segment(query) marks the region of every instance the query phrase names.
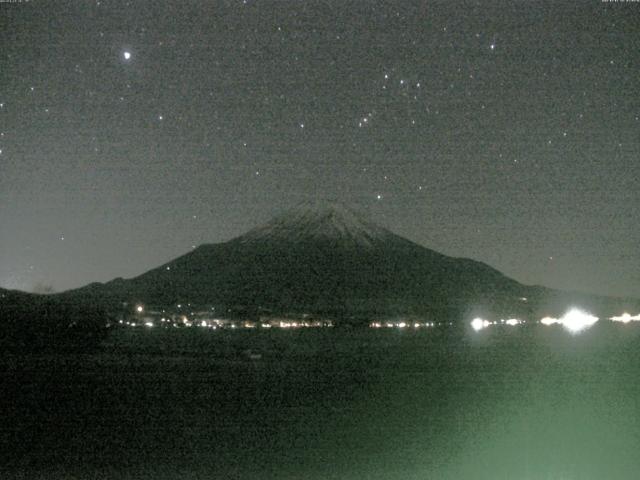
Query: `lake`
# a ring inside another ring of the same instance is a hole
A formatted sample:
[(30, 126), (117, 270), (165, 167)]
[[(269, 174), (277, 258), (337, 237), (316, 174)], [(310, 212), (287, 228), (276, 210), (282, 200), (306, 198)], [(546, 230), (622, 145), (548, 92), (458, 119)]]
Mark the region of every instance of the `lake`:
[(0, 359), (1, 382), (0, 477), (4, 479), (366, 479), (627, 479), (637, 477), (640, 466), (640, 325), (601, 322), (575, 336), (557, 326), (495, 326), (478, 332), (447, 327), (427, 329), (317, 329), (253, 331), (215, 331), (196, 329), (125, 329), (114, 332), (96, 354), (3, 355)]

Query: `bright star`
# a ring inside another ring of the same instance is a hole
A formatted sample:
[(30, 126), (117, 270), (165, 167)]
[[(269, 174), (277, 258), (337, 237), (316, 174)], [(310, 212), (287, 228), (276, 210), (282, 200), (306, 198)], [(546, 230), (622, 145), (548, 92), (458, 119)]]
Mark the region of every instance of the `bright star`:
[(123, 56), (125, 60), (129, 60), (131, 57), (131, 53), (129, 51), (125, 51), (123, 54)]

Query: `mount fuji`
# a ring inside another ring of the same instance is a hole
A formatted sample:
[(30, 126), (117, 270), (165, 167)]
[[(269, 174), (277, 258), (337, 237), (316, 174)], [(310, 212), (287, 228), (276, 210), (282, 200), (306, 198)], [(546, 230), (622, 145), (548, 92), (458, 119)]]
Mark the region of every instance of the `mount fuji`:
[(132, 279), (116, 279), (105, 284), (96, 283), (60, 294), (70, 301), (79, 298), (112, 308), (125, 302), (168, 307), (179, 304), (210, 305), (250, 315), (260, 312), (327, 315), (337, 318), (368, 318), (374, 315), (416, 314), (430, 317), (479, 315), (526, 316), (558, 313), (576, 303), (602, 312), (621, 304), (638, 305), (637, 301), (557, 291), (542, 287), (524, 285), (481, 262), (443, 255), (397, 235), (339, 204), (319, 204), (307, 203), (277, 216), (265, 224), (227, 242), (203, 245), (184, 255)]

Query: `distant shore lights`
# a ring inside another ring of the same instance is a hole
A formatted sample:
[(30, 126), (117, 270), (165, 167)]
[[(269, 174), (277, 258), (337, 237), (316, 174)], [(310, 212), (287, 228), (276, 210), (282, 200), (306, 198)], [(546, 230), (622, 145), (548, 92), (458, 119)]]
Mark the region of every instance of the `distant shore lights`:
[[(566, 329), (572, 333), (577, 333), (590, 327), (598, 321), (598, 318), (577, 308), (573, 308), (560, 318), (548, 317), (541, 318), (540, 323), (546, 326), (557, 324), (561, 325)], [(493, 325), (500, 325), (515, 326), (527, 323), (526, 321), (516, 318), (503, 319), (499, 321), (490, 321), (478, 317), (473, 319), (470, 324), (475, 331), (479, 331)], [(640, 314), (634, 317), (626, 313), (618, 317), (612, 317), (611, 320), (627, 323), (634, 320), (640, 321)]]
[(543, 325), (549, 326), (555, 324), (560, 324), (561, 322), (559, 319), (547, 316), (547, 317), (542, 318), (540, 321)]
[(576, 308), (573, 308), (566, 313), (563, 317), (559, 318), (549, 317), (545, 317), (540, 320), (540, 323), (547, 326), (555, 324), (561, 325), (572, 333), (577, 333), (591, 327), (594, 324), (600, 319), (588, 313), (582, 311)]
[(483, 318), (475, 318), (471, 321), (471, 325), (474, 330), (477, 331), (481, 330), (491, 325), (492, 324), (490, 321), (482, 319)]
[(568, 312), (562, 317), (562, 325), (567, 329), (572, 332), (577, 332), (581, 331), (590, 327), (598, 321), (598, 318), (582, 311), (577, 309), (573, 309)]
[(632, 321), (640, 321), (640, 314), (633, 316), (626, 312), (622, 314), (623, 315), (610, 317), (610, 320), (615, 322), (628, 323)]

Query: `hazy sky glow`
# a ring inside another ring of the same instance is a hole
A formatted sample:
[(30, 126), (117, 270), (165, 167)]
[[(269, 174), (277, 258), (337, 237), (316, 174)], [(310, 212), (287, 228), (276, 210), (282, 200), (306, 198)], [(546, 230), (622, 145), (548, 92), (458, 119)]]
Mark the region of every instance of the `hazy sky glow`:
[(332, 198), (357, 207), (378, 223), (421, 244), (447, 254), (478, 259), (523, 282), (599, 293), (640, 296), (640, 188), (640, 56), (639, 3), (496, 1), (279, 1), (81, 2), (35, 0), (19, 3), (0, 3), (0, 286), (29, 290), (48, 284), (59, 290), (116, 277), (137, 275), (199, 245), (227, 240), (307, 198)]

